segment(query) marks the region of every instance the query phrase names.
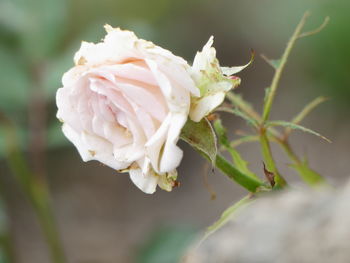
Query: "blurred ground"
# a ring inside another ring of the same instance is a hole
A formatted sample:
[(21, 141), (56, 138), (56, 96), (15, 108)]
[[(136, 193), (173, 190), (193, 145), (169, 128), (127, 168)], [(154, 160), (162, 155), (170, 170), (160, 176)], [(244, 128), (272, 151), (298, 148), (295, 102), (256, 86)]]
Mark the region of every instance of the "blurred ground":
[[(98, 41), (103, 35), (102, 25), (107, 23), (136, 31), (139, 36), (153, 41), (190, 61), (211, 35), (215, 35), (215, 46), (222, 65), (240, 65), (247, 62), (251, 48), (272, 58), (278, 58), (294, 28), (305, 10), (311, 10), (313, 14), (306, 28), (312, 29), (318, 26), (326, 15), (331, 16), (331, 22), (324, 31), (317, 35), (299, 41), (282, 78), (281, 89), (273, 106), (272, 118), (289, 120), (308, 102), (322, 94), (333, 99), (320, 107), (302, 123), (333, 140), (331, 145), (310, 135), (297, 133), (292, 138), (298, 153), (307, 155), (311, 166), (336, 185), (343, 183), (348, 177), (350, 139), (348, 135), (349, 91), (349, 52), (348, 45), (350, 41), (348, 12), (350, 5), (347, 0), (323, 1), (310, 0), (286, 1), (259, 0), (239, 1), (222, 0), (214, 2), (210, 1), (121, 1), (100, 0), (46, 1), (47, 5), (41, 5), (40, 1), (0, 0), (0, 110), (12, 118), (21, 129), (23, 148), (28, 147), (28, 107), (32, 102), (38, 82), (34, 82), (30, 73), (34, 63), (44, 69), (39, 78), (39, 97), (47, 103), (48, 147), (48, 178), (52, 192), (56, 214), (69, 260), (73, 263), (91, 263), (134, 262), (139, 249), (160, 226), (172, 225), (189, 226), (195, 229), (201, 229), (212, 223), (229, 204), (244, 195), (243, 191), (217, 172), (208, 179), (211, 186), (217, 194), (217, 199), (213, 201), (203, 183), (204, 163), (196, 153), (184, 144), (185, 156), (179, 171), (181, 186), (170, 193), (159, 190), (153, 196), (145, 195), (133, 185), (126, 174), (117, 174), (113, 171), (96, 163), (83, 163), (77, 153), (61, 134), (55, 115), (54, 93), (60, 85), (60, 77), (71, 65), (74, 51), (78, 49), (80, 40)], [(49, 263), (47, 250), (34, 214), (24, 196), (11, 178), (2, 160), (0, 172), (4, 177), (10, 217), (18, 263)], [(242, 84), (237, 91), (260, 108), (263, 100), (264, 88), (269, 85), (273, 72), (271, 68), (257, 56), (255, 63), (241, 74)], [(261, 157), (257, 144), (246, 144), (239, 148), (251, 164), (252, 169), (262, 176)], [(274, 149), (281, 171), (289, 174), (287, 179), (294, 180), (294, 172), (288, 169), (288, 161), (279, 149)], [(237, 129), (248, 130), (242, 121), (225, 115), (224, 123), (232, 133)], [(3, 141), (0, 135), (0, 154), (3, 153)], [(44, 29), (37, 25), (45, 25)]]

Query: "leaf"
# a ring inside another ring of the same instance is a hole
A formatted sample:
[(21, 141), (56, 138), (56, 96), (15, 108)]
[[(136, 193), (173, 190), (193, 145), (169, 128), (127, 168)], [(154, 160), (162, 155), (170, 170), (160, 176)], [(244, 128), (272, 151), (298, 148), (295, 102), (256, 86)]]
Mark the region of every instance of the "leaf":
[(233, 75), (241, 71), (250, 65), (254, 60), (255, 54), (254, 50), (251, 50), (251, 56), (250, 61), (246, 64), (242, 66), (228, 67), (221, 67), (221, 69), (224, 75), (229, 76)]
[(307, 104), (303, 109), (291, 122), (297, 124), (298, 124), (314, 109), (319, 105), (324, 102), (328, 100), (328, 98), (324, 97), (320, 96), (322, 97), (318, 97)]
[(218, 220), (210, 226), (207, 229), (201, 241), (202, 242), (206, 239), (212, 234), (218, 230), (228, 222), (228, 221), (233, 219), (235, 215), (237, 215), (240, 210), (241, 212), (241, 209), (254, 201), (249, 194), (231, 206), (226, 209)]
[[(328, 100), (327, 99), (326, 97), (318, 97), (307, 104), (297, 116), (295, 116), (291, 122), (291, 123), (298, 124), (314, 109), (320, 104)], [(290, 133), (292, 129), (290, 128), (286, 128), (285, 133), (285, 134), (287, 137)]]
[(281, 63), (281, 59), (270, 59), (266, 57), (266, 56), (262, 54), (261, 57), (271, 66), (276, 70), (277, 69), (278, 69)]
[(262, 120), (259, 114), (256, 112), (251, 104), (244, 100), (242, 96), (238, 94), (232, 92), (228, 92), (226, 95), (226, 97), (230, 100), (232, 104), (240, 109), (250, 117), (258, 122), (259, 122)]
[(237, 108), (231, 109), (233, 108), (225, 107), (220, 107), (215, 110), (218, 111), (227, 112), (235, 115), (243, 119), (250, 125), (256, 127), (258, 126), (258, 122), (253, 118), (248, 115), (239, 109)]
[(282, 126), (287, 128), (296, 129), (312, 134), (317, 136), (325, 140), (330, 143), (331, 141), (327, 138), (316, 132), (310, 129), (297, 124), (285, 121), (271, 121), (266, 123), (267, 126)]
[(325, 185), (326, 183), (325, 179), (318, 173), (309, 167), (309, 166), (306, 160), (305, 161), (298, 163), (291, 164), (290, 167), (294, 168), (299, 174), (303, 180), (311, 186)]
[(194, 148), (207, 156), (214, 165), (215, 163), (217, 152), (217, 147), (216, 136), (214, 131), (209, 121), (205, 117), (199, 122), (195, 122), (189, 119), (187, 121), (181, 132), (180, 138), (189, 144)]
[(220, 142), (230, 154), (234, 164), (239, 171), (244, 174), (256, 179), (260, 179), (248, 168), (248, 162), (242, 158), (238, 151), (232, 147), (231, 147), (230, 143), (227, 138), (226, 129), (223, 127), (220, 119), (217, 119), (214, 123), (214, 128), (218, 136)]
[(229, 146), (229, 142), (227, 136), (227, 132), (225, 128), (224, 128), (220, 119), (218, 119), (214, 121), (214, 125), (213, 125), (217, 135), (218, 135), (219, 142), (225, 147), (227, 147)]
[(245, 135), (247, 136), (242, 136), (241, 138), (234, 140), (230, 142), (230, 146), (234, 148), (244, 143), (250, 142), (254, 142), (259, 141), (259, 136), (257, 135)]

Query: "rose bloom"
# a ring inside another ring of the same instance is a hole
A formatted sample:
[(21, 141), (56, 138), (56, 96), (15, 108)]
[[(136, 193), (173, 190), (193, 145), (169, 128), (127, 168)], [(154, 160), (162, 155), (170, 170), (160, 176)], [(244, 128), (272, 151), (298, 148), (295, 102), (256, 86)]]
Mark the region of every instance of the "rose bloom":
[[(137, 38), (133, 32), (122, 30), (106, 25), (107, 34), (104, 41), (96, 44), (83, 42), (74, 58), (75, 66), (63, 75), (63, 87), (58, 89), (56, 99), (58, 109), (57, 116), (63, 124), (62, 129), (66, 137), (75, 145), (84, 161), (96, 160), (120, 172), (129, 172), (131, 180), (145, 193), (153, 193), (158, 186), (170, 192), (175, 184), (177, 176), (176, 169), (179, 165), (183, 155), (182, 150), (176, 145), (183, 127), (189, 117), (194, 121), (199, 121), (224, 101), (225, 93), (240, 82), (225, 76), (227, 69), (221, 68), (216, 58), (216, 52), (212, 45), (212, 37), (200, 52), (195, 56), (193, 68), (189, 66), (185, 60), (150, 42)], [(230, 74), (238, 72), (235, 68), (231, 68)]]
[(176, 145), (182, 128), (186, 122), (189, 114), (191, 95), (199, 97), (199, 91), (190, 75), (190, 68), (185, 60), (150, 42), (137, 38), (133, 32), (113, 28), (108, 25), (104, 27), (108, 33), (103, 42), (97, 44), (82, 42), (80, 49), (74, 56), (75, 66), (63, 75), (63, 87), (58, 89), (56, 97), (58, 110), (57, 116), (63, 124), (62, 128), (65, 135), (76, 147), (84, 161), (95, 160), (121, 172), (129, 172), (131, 180), (143, 191), (147, 193), (153, 193), (157, 185), (166, 190), (171, 191), (177, 176), (176, 170), (183, 156), (182, 150)]

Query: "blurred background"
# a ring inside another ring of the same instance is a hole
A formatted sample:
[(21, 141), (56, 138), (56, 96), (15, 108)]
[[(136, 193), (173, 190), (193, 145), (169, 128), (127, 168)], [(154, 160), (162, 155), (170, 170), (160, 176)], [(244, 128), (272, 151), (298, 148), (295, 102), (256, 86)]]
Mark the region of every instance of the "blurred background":
[[(271, 58), (279, 58), (295, 27), (306, 10), (312, 11), (305, 30), (317, 28), (326, 16), (330, 16), (330, 23), (321, 33), (298, 41), (283, 75), (280, 88), (272, 110), (272, 119), (290, 120), (308, 102), (321, 95), (331, 98), (304, 121), (303, 125), (318, 131), (332, 140), (332, 145), (309, 135), (296, 133), (292, 140), (299, 155), (307, 155), (311, 166), (336, 186), (347, 180), (349, 169), (350, 55), (350, 1), (346, 0), (177, 0), (0, 0), (0, 112), (15, 124), (20, 141), (20, 147), (29, 161), (32, 169), (45, 176), (50, 188), (55, 216), (68, 261), (74, 263), (147, 262), (158, 263), (177, 262), (179, 255), (198, 232), (215, 221), (226, 207), (243, 195), (244, 191), (219, 173), (209, 173), (207, 180), (203, 176), (208, 170), (201, 158), (184, 143), (180, 143), (185, 153), (179, 172), (180, 187), (169, 193), (159, 190), (152, 196), (144, 194), (133, 185), (126, 174), (120, 174), (95, 162), (83, 163), (75, 149), (63, 136), (56, 118), (55, 92), (61, 85), (61, 75), (73, 65), (72, 57), (79, 48), (81, 40), (97, 42), (105, 35), (103, 24), (135, 31), (138, 36), (154, 42), (191, 62), (196, 52), (201, 49), (211, 35), (215, 36), (215, 45), (221, 65), (232, 66), (245, 64), (249, 59), (251, 47), (257, 54), (254, 64), (239, 74), (243, 81), (237, 91), (261, 110), (264, 90), (270, 83), (274, 71), (258, 55), (263, 54)], [(49, 252), (36, 216), (27, 197), (19, 186), (6, 164), (4, 127), (0, 126), (0, 176), (1, 190), (0, 217), (0, 235), (11, 240), (15, 262), (32, 263), (50, 263)], [(247, 144), (239, 148), (250, 163), (253, 170), (263, 176), (259, 145)], [(234, 130), (248, 130), (241, 120), (224, 115), (224, 124), (230, 128), (230, 137), (235, 138)], [(293, 181), (295, 173), (288, 169), (288, 160), (275, 148), (279, 168)], [(7, 261), (0, 250), (0, 263)], [(212, 191), (216, 192), (216, 199), (212, 201)]]

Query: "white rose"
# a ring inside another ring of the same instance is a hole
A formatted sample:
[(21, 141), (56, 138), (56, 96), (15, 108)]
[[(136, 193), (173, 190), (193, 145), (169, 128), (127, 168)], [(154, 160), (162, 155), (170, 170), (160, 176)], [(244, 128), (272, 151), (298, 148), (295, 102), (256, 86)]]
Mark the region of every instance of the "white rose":
[(63, 75), (63, 87), (58, 89), (56, 98), (58, 110), (57, 116), (63, 123), (63, 131), (66, 137), (75, 145), (84, 161), (97, 160), (119, 171), (129, 172), (132, 181), (143, 191), (147, 193), (154, 193), (157, 185), (166, 190), (171, 191), (177, 175), (176, 170), (183, 156), (182, 150), (176, 145), (182, 128), (186, 122), (190, 109), (191, 97), (199, 96), (199, 91), (191, 76), (190, 68), (185, 60), (150, 42), (138, 38), (131, 32), (113, 28), (107, 25), (105, 28), (108, 33), (102, 43), (95, 44), (83, 42), (80, 49), (75, 56), (75, 66)]

